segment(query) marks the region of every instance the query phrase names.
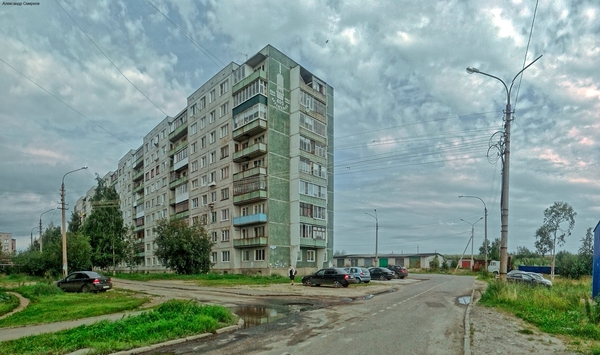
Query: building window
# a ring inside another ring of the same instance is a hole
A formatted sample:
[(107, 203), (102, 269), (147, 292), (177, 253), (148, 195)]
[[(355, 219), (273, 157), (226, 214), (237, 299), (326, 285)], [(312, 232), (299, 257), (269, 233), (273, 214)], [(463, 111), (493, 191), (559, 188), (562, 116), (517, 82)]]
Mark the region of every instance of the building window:
[(202, 136), (204, 137), (200, 138), (200, 146), (201, 148), (205, 148), (206, 146), (206, 136)]
[(250, 261), (250, 259), (251, 251), (249, 250), (243, 250), (242, 253), (242, 261)]
[(222, 261), (225, 262), (229, 262), (230, 260), (230, 252), (228, 251), (222, 251)]
[(229, 146), (227, 145), (228, 146), (221, 147), (221, 157), (219, 158), (223, 159), (229, 156)]
[(229, 220), (229, 209), (225, 209), (221, 210), (221, 221), (225, 221)]
[(194, 124), (190, 125), (190, 133), (188, 134), (192, 135), (197, 133), (197, 123), (192, 123)]
[(209, 163), (211, 164), (216, 162), (216, 151), (212, 151), (214, 152), (209, 153)]
[(229, 189), (227, 188), (225, 188), (221, 190), (221, 200), (225, 200), (229, 199)]
[(310, 262), (315, 262), (316, 259), (315, 254), (316, 254), (314, 250), (307, 250), (307, 261)]
[(217, 252), (211, 252), (211, 263), (216, 263), (217, 261)]
[(202, 205), (205, 206), (209, 203), (207, 201), (208, 199), (208, 195), (203, 195), (202, 198)]
[(199, 181), (198, 179), (194, 179), (193, 181), (192, 179), (192, 189), (198, 188), (199, 186)]
[(212, 144), (216, 142), (216, 133), (217, 132), (214, 131), (210, 132), (209, 137), (209, 143)]
[(190, 170), (192, 173), (197, 171), (198, 169), (198, 160), (196, 160), (192, 162)]
[(193, 142), (191, 145), (191, 154), (195, 153), (196, 151), (197, 153), (197, 142)]
[(221, 180), (225, 180), (225, 179), (229, 178), (229, 167), (227, 166), (221, 169)]
[(229, 84), (228, 79), (220, 84), (220, 96), (221, 96), (229, 91)]
[(214, 89), (210, 91), (209, 96), (209, 103), (211, 103), (215, 101), (215, 91)]
[(255, 250), (255, 261), (264, 261), (265, 259), (265, 250), (263, 249), (257, 249), (259, 250)]
[(199, 206), (199, 202), (198, 198), (193, 198), (192, 201), (192, 209), (198, 208)]
[(206, 155), (205, 155), (200, 158), (200, 168), (202, 168), (206, 167)]
[[(217, 221), (217, 212), (213, 211), (212, 213), (211, 211), (211, 223), (216, 223)], [(213, 240), (216, 241), (216, 240), (217, 239)], [(216, 236), (216, 231), (215, 234)]]
[(228, 136), (229, 128), (228, 129), (228, 124), (225, 125), (220, 127), (220, 138), (224, 138), (224, 137)]
[(263, 226), (259, 226), (261, 227), (255, 227), (254, 230), (254, 237), (264, 237), (265, 235), (265, 227)]
[(204, 129), (206, 126), (206, 118), (204, 115), (201, 119), (200, 117), (199, 123), (200, 125), (200, 129)]
[(216, 202), (217, 198), (217, 194), (216, 192), (212, 192), (211, 195), (211, 200), (212, 202)]
[(229, 230), (227, 229), (221, 231), (221, 242), (225, 242), (229, 241)]
[(215, 116), (215, 112), (214, 110), (209, 113), (209, 123), (211, 123), (215, 122), (216, 114)]
[(295, 260), (299, 261), (302, 261), (302, 251), (300, 250), (297, 254), (297, 259)]
[(221, 117), (225, 116), (228, 112), (228, 101), (220, 106), (220, 113), (219, 117)]
[(204, 109), (206, 105), (206, 97), (202, 97), (199, 101), (199, 110)]
[(214, 232), (211, 232), (212, 241), (215, 242), (219, 241), (218, 240), (217, 237), (218, 239), (218, 235), (216, 231), (212, 231)]

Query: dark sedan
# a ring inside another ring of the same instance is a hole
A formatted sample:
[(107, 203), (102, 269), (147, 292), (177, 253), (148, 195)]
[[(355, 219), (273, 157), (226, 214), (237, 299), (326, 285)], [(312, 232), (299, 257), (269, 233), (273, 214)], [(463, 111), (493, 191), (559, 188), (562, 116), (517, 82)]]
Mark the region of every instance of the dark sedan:
[(92, 271), (80, 271), (69, 274), (67, 277), (56, 282), (57, 286), (66, 292), (104, 292), (112, 288), (112, 279), (101, 275)]
[(398, 265), (388, 265), (388, 267), (387, 268), (393, 271), (398, 275), (396, 276), (400, 279), (403, 279), (408, 276), (408, 272), (406, 267)]
[(356, 283), (357, 281), (354, 275), (350, 274), (341, 268), (330, 268), (326, 269), (322, 269), (313, 274), (302, 277), (302, 283), (307, 286), (319, 286), (322, 284), (330, 284), (336, 287), (347, 287), (351, 283)]
[(392, 271), (386, 268), (380, 267), (373, 267), (368, 269), (371, 275), (371, 279), (374, 280), (389, 280), (395, 277), (395, 273)]

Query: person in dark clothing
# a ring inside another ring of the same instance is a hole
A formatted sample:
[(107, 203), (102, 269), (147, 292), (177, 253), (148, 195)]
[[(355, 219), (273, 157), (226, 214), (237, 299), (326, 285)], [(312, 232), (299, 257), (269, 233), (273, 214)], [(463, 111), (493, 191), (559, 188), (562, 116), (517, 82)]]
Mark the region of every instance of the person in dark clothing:
[(293, 267), (292, 265), (289, 265), (289, 268), (288, 273), (291, 281), (291, 285), (294, 285), (294, 279), (297, 272)]

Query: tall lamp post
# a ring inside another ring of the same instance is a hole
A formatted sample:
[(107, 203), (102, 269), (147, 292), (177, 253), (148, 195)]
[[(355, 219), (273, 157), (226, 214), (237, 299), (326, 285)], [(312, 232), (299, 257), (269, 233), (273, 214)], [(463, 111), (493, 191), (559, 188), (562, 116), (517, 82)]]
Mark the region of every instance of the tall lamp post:
[(61, 189), (61, 198), (62, 220), (62, 243), (63, 265), (63, 276), (66, 277), (68, 273), (67, 272), (67, 248), (66, 229), (65, 206), (65, 191), (64, 180), (67, 175), (74, 172), (81, 170), (87, 169), (87, 166), (82, 166), (84, 167), (71, 171), (67, 172), (62, 178)]
[(375, 216), (365, 212), (365, 214), (366, 214), (376, 219), (376, 232), (375, 251), (375, 265), (376, 267), (379, 266), (378, 259), (378, 219), (376, 209), (374, 209)]
[(505, 88), (507, 96), (507, 102), (504, 112), (505, 116), (504, 131), (504, 151), (499, 152), (503, 162), (502, 171), (502, 185), (501, 208), (501, 230), (500, 263), (500, 279), (504, 281), (506, 278), (508, 257), (507, 252), (508, 226), (509, 181), (510, 151), (510, 130), (512, 110), (510, 100), (511, 92), (515, 81), (518, 76), (529, 67), (542, 57), (541, 55), (532, 62), (516, 74), (511, 83), (509, 88), (503, 80), (495, 76), (483, 72), (476, 68), (472, 67), (466, 68), (467, 73), (471, 74), (475, 73), (487, 76), (495, 79), (501, 82)]
[(476, 196), (460, 195), (459, 198), (473, 198), (478, 199), (483, 203), (484, 207), (484, 226), (485, 224), (484, 230), (485, 228), (484, 235), (484, 243), (485, 263), (484, 267), (487, 272), (488, 264), (488, 249), (487, 228), (487, 216), (488, 214), (487, 207), (484, 201), (480, 198)]
[(484, 217), (480, 217), (476, 222), (472, 223), (469, 222), (463, 219), (460, 220), (472, 226), (471, 233), (471, 241), (472, 251), (471, 256), (471, 260), (470, 267), (472, 272), (474, 268), (474, 225), (480, 221)]
[(49, 210), (44, 212), (40, 215), (39, 226), (39, 234), (40, 252), (44, 251), (43, 250), (42, 233), (42, 217), (44, 214), (49, 212), (55, 210), (55, 208), (53, 208)]

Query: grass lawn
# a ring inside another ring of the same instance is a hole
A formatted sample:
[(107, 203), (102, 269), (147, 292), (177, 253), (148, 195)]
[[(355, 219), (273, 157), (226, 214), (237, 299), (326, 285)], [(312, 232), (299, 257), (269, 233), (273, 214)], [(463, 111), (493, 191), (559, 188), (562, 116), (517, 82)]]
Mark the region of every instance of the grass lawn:
[(102, 293), (65, 293), (53, 284), (38, 283), (31, 285), (24, 285), (14, 288), (1, 288), (0, 293), (8, 290), (19, 293), (30, 300), (30, 304), (26, 309), (11, 316), (0, 320), (0, 327), (21, 326), (25, 325), (42, 324), (71, 320), (96, 316), (138, 309), (143, 304), (149, 301), (149, 297), (141, 297), (136, 293), (115, 289)]
[(222, 274), (214, 273), (191, 275), (180, 275), (172, 273), (152, 273), (148, 274), (138, 273), (118, 273), (115, 278), (139, 281), (166, 280), (177, 280), (190, 281), (199, 286), (216, 287), (220, 286), (227, 287), (242, 285), (263, 285), (289, 283), (290, 281), (288, 277), (280, 276), (276, 275), (268, 276), (232, 274)]
[(0, 343), (2, 354), (10, 355), (15, 354), (63, 354), (86, 348), (94, 349), (94, 354), (105, 354), (163, 342), (169, 340), (207, 332), (214, 332), (218, 329), (230, 325), (235, 324), (237, 320), (227, 308), (221, 306), (201, 305), (193, 301), (181, 301), (173, 300), (160, 305), (152, 311), (143, 312), (141, 315), (128, 317), (113, 322), (103, 321), (88, 326), (84, 325), (55, 333), (30, 336)]
[(19, 299), (15, 296), (2, 291), (0, 291), (0, 316), (1, 316), (10, 312), (19, 306)]
[(509, 312), (536, 326), (546, 333), (566, 336), (568, 344), (577, 350), (585, 353), (600, 354), (600, 304), (591, 300), (591, 277), (580, 280), (571, 280), (555, 278), (552, 288), (538, 287), (532, 287), (525, 285), (506, 283), (493, 280), (489, 282), (487, 289), (480, 300), (480, 304), (499, 308)]

